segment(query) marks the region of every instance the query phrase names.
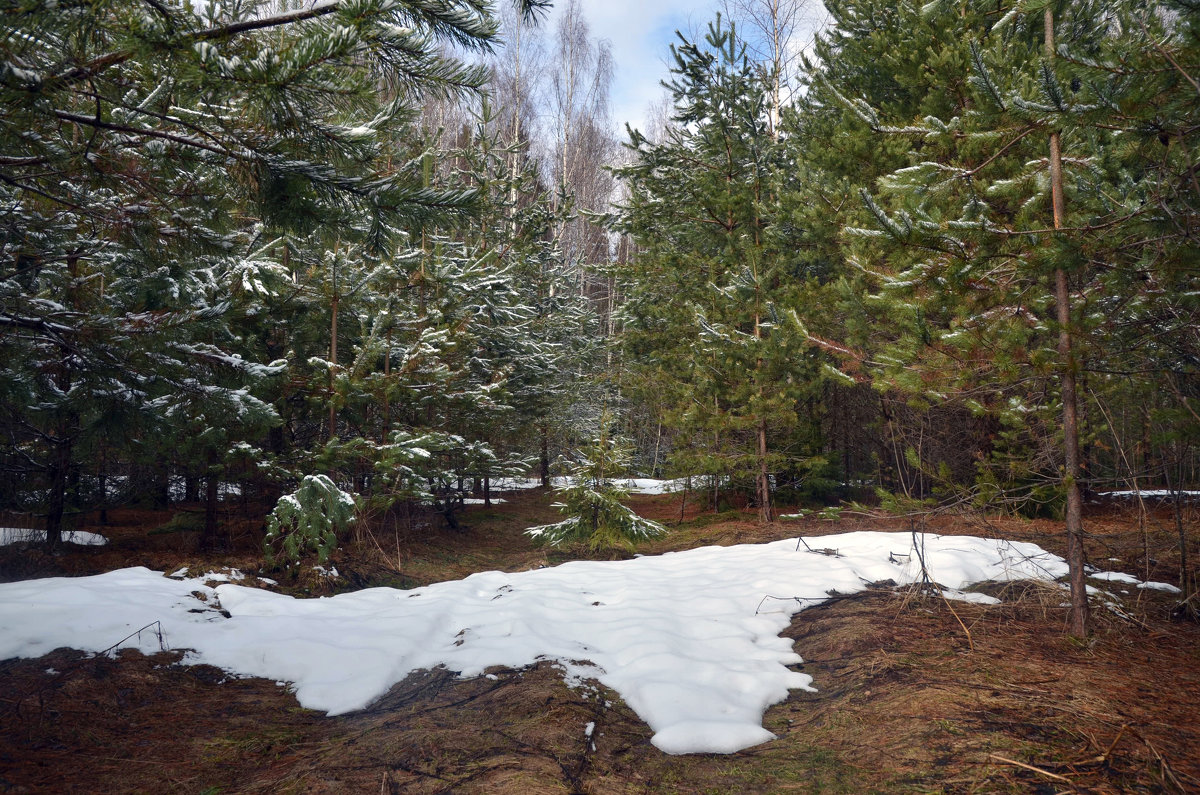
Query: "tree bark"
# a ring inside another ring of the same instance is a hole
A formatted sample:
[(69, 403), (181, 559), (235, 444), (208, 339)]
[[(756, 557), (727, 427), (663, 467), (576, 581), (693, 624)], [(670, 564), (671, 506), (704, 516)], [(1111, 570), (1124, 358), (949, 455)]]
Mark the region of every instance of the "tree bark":
[[(1182, 514), (1182, 501), (1184, 497), (1181, 484), (1183, 463), (1181, 455), (1177, 462), (1168, 463), (1164, 461), (1163, 470), (1164, 477), (1173, 507), (1173, 511), (1179, 542), (1179, 575), (1180, 585), (1185, 598), (1192, 595), (1192, 585), (1188, 549), (1188, 538)], [(1173, 479), (1171, 475), (1171, 469), (1172, 463), (1176, 463), (1179, 468), (1179, 476)]]
[[(52, 449), (48, 471), (49, 481), (45, 546), (52, 551), (61, 544), (63, 523), (66, 507), (66, 497), (70, 479), (73, 448), (79, 425), (79, 416), (68, 404), (55, 423), (51, 441)], [(58, 390), (68, 402), (72, 384), (70, 361), (72, 354), (68, 346), (62, 345), (59, 352), (61, 357), (52, 378)], [(78, 257), (68, 257), (68, 271), (74, 286), (78, 276)], [(72, 308), (79, 309), (78, 296), (72, 285), (68, 290), (68, 298)]]
[(62, 531), (66, 505), (67, 480), (73, 444), (69, 429), (64, 429), (55, 443), (49, 473), (49, 498), (46, 517), (46, 547), (52, 551), (62, 543)]
[(215, 540), (217, 535), (218, 519), (219, 475), (212, 463), (216, 456), (210, 453), (210, 463), (209, 472), (206, 480), (204, 526), (201, 542), (201, 549), (211, 549), (215, 544)]
[(765, 419), (760, 421), (758, 429), (758, 448), (759, 470), (757, 474), (759, 520), (763, 523), (770, 523), (774, 519), (771, 501), (770, 482), (767, 459), (768, 450), (767, 439), (767, 424)]
[(201, 549), (211, 549), (215, 544), (218, 525), (218, 509), (220, 470), (217, 464), (217, 457), (215, 451), (209, 450), (207, 457), (208, 463), (208, 471), (206, 479), (204, 527), (201, 542)]
[[(1063, 268), (1057, 267), (1054, 274), (1056, 310), (1059, 327), (1058, 350), (1060, 361), (1060, 383), (1063, 406), (1064, 456), (1064, 485), (1066, 489), (1066, 517), (1067, 557), (1071, 590), (1070, 633), (1078, 637), (1086, 637), (1090, 630), (1084, 566), (1081, 477), (1076, 385), (1077, 362), (1075, 358), (1071, 328), (1070, 297), (1067, 275)], [(1050, 133), (1050, 174), (1054, 229), (1061, 230), (1064, 224), (1065, 205), (1062, 170), (1060, 133), (1056, 130)], [(1054, 22), (1052, 9), (1048, 7), (1044, 11), (1045, 33), (1045, 57), (1052, 62), (1054, 56)]]
[(384, 361), (383, 420), (380, 443), (385, 443), (390, 440), (391, 420), (391, 412), (389, 395), (391, 370), (390, 366), (392, 354), (392, 343), (393, 331), (390, 327), (387, 332), (387, 346)]
[(336, 291), (336, 265), (335, 263), (334, 292), (331, 304), (331, 327), (329, 393), (329, 417), (328, 440), (332, 441), (337, 438), (336, 431), (337, 414), (335, 396), (335, 372), (337, 365), (338, 348), (337, 350), (338, 325), (339, 297)]

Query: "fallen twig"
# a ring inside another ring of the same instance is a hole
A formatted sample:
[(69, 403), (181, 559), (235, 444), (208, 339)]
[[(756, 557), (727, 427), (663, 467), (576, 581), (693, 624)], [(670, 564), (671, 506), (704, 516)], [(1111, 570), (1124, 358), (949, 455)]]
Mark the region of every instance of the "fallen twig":
[(1100, 756), (1097, 761), (1105, 762), (1108, 761), (1113, 750), (1125, 732), (1129, 728), (1128, 724), (1123, 724), (1112, 742)]
[(160, 651), (169, 651), (169, 647), (165, 644), (163, 631), (161, 626), (161, 622), (156, 620), (129, 634), (111, 646), (97, 653), (97, 656), (103, 656), (115, 650), (123, 643), (128, 640), (157, 625), (155, 632), (159, 642)]
[(1071, 784), (1071, 780), (1065, 777), (1034, 766), (994, 754), (989, 754), (989, 757), (1001, 762), (1019, 767), (1036, 773), (1052, 779), (1065, 782)]
[(940, 586), (937, 586), (938, 593), (941, 595), (945, 603), (956, 620), (965, 633), (971, 651), (975, 650), (972, 636), (970, 631), (956, 611), (954, 609), (944, 591)]
[(1182, 784), (1176, 776), (1170, 765), (1149, 740), (1143, 737), (1143, 741), (1155, 756), (1159, 763), (1164, 785), (1169, 782), (1175, 786), (1182, 794), (1188, 791)]

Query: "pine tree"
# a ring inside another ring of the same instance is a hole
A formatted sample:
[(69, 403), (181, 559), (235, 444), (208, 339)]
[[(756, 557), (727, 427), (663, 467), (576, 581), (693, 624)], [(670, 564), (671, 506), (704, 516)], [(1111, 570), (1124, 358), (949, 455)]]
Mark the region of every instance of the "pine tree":
[[(265, 4), (178, 6), (124, 2), (71, 6), (42, 2), (24, 3), (5, 15), (0, 53), (0, 197), (5, 207), (0, 285), (0, 347), (5, 355), (0, 387), (6, 399), (7, 466), (40, 475), (46, 487), (47, 540), (56, 543), (67, 506), (69, 482), (78, 482), (79, 454), (97, 436), (100, 418), (151, 414), (184, 396), (244, 403), (254, 367), (212, 340), (229, 341), (229, 278), (255, 270), (241, 261), (265, 234), (311, 235), (316, 228), (339, 230), (374, 251), (386, 247), (403, 224), (443, 218), (469, 210), (469, 193), (428, 189), (413, 177), (397, 147), (413, 96), (423, 91), (454, 93), (479, 90), (486, 71), (440, 54), (441, 42), (481, 51), (489, 46), (496, 28), (486, 9), (473, 2), (438, 4), (344, 0), (288, 11)], [(178, 439), (187, 433), (188, 423), (172, 424), (183, 414), (156, 413)], [(247, 439), (263, 427), (256, 419), (240, 435)], [(521, 9), (530, 14), (543, 3), (525, 0)]]
[[(367, 509), (376, 513), (425, 504), (443, 515), (452, 528), (467, 493), (492, 478), (525, 473), (539, 430), (558, 420), (564, 384), (577, 378), (589, 319), (579, 295), (562, 283), (556, 252), (544, 237), (552, 218), (546, 196), (537, 197), (532, 173), (510, 171), (508, 149), (501, 147), (485, 100), (473, 127), (461, 132), (458, 148), (445, 152), (439, 163), (422, 154), (421, 177), (427, 186), (472, 192), (474, 211), (469, 220), (452, 226), (423, 224), (407, 229), (395, 251), (375, 256), (360, 245), (339, 245), (335, 267), (329, 251), (307, 269), (306, 289), (287, 291), (286, 315), (294, 318), (289, 363), (310, 404), (288, 420), (294, 430), (319, 428), (319, 443), (298, 448), (294, 472), (322, 470), (366, 498)], [(338, 304), (338, 359), (333, 358), (332, 305)], [(335, 294), (331, 279), (336, 272), (341, 286)], [(440, 132), (430, 131), (426, 153)], [(530, 205), (513, 208), (513, 196)]]
[[(935, 403), (955, 396), (980, 412), (1058, 443), (1058, 455), (1044, 461), (1039, 476), (1056, 478), (1066, 503), (1068, 556), (1072, 571), (1072, 632), (1087, 633), (1079, 491), (1083, 474), (1078, 442), (1082, 427), (1075, 413), (1077, 384), (1092, 364), (1109, 356), (1113, 343), (1101, 305), (1122, 306), (1144, 291), (1115, 265), (1130, 259), (1147, 264), (1144, 225), (1158, 213), (1146, 209), (1146, 162), (1137, 151), (1149, 132), (1134, 119), (1167, 101), (1179, 89), (1156, 79), (1139, 85), (1117, 54), (1147, 50), (1136, 45), (1139, 16), (1146, 40), (1182, 44), (1187, 37), (1170, 32), (1169, 15), (1150, 16), (1130, 5), (1072, 2), (1033, 15), (1016, 3), (997, 22), (983, 9), (966, 20), (970, 80), (947, 114), (916, 117), (892, 115), (832, 86), (831, 93), (881, 139), (906, 142), (908, 163), (861, 192), (872, 222), (851, 230), (850, 256), (863, 270), (869, 294), (862, 305), (877, 327), (893, 330), (873, 355), (873, 369), (888, 383)], [(934, 2), (923, 9), (929, 30), (961, 30), (968, 7), (945, 8)], [(941, 58), (938, 37), (912, 44)], [(945, 50), (961, 54), (963, 44), (950, 42)]]
[(789, 448), (797, 422), (796, 405), (809, 386), (802, 353), (788, 349), (790, 335), (778, 333), (780, 312), (794, 299), (798, 284), (791, 280), (790, 229), (775, 223), (777, 178), (783, 174), (782, 150), (770, 132), (762, 72), (746, 59), (743, 42), (718, 19), (701, 44), (682, 39), (673, 49), (674, 124), (659, 143), (631, 130), (632, 163), (617, 172), (628, 182), (629, 196), (616, 225), (636, 242), (637, 250), (623, 273), (622, 348), (631, 373), (627, 385), (637, 385), (670, 407), (664, 419), (677, 429), (675, 465), (692, 473), (751, 481), (761, 520), (771, 521), (771, 474), (804, 466), (810, 450)]

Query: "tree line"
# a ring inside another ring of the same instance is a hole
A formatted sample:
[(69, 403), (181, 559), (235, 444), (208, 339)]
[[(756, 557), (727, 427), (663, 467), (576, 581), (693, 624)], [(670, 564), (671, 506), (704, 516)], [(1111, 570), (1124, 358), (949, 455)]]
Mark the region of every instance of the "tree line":
[[(1197, 132), (1200, 62), (1196, 6), (1187, 2), (892, 3), (840, 0), (825, 4), (832, 19), (793, 76), (797, 88), (773, 125), (780, 67), (754, 58), (736, 23), (719, 18), (696, 42), (683, 37), (673, 49), (672, 124), (657, 140), (631, 133), (632, 161), (621, 170), (631, 196), (613, 217), (639, 248), (622, 280), (626, 388), (671, 429), (668, 460), (684, 471), (726, 476), (750, 495), (764, 521), (772, 519), (772, 487), (814, 497), (848, 496), (865, 483), (895, 509), (921, 510), (932, 501), (1064, 517), (1072, 568), (1073, 630), (1086, 632), (1081, 512), (1086, 489), (1180, 487), (1195, 482), (1197, 310)], [(1180, 524), (1181, 579), (1190, 580), (1187, 536)]]
[[(803, 5), (782, 0), (729, 1), (704, 32), (677, 37), (662, 119), (619, 142), (609, 129), (610, 48), (590, 35), (580, 4), (569, 1), (553, 30), (536, 23), (540, 5), (349, 0), (309, 5), (25, 2), (7, 14), (0, 70), (4, 271), (0, 276), (3, 508), (43, 514), (51, 542), (73, 515), (136, 497), (165, 502), (174, 488), (207, 506), (205, 532), (214, 537), (222, 488), (275, 500), (315, 473), (358, 497), (368, 520), (432, 505), (451, 521), (464, 493), (506, 474), (549, 476), (553, 459), (615, 431), (633, 441), (632, 465), (643, 474), (687, 476), (713, 505), (744, 500), (771, 522), (777, 502), (874, 499), (902, 511), (937, 503), (1064, 516), (1074, 571), (1082, 577), (1080, 506), (1088, 490), (1194, 485), (1197, 429), (1197, 232), (1200, 45), (1194, 2), (830, 0), (821, 33), (805, 39)], [(1188, 536), (1180, 522), (1181, 577), (1189, 584)], [(1077, 632), (1085, 626), (1082, 580), (1076, 578)]]
[(589, 239), (579, 218), (591, 195), (567, 184), (605, 176), (573, 162), (595, 145), (589, 114), (604, 105), (609, 77), (576, 11), (574, 29), (560, 25), (561, 58), (576, 59), (556, 110), (564, 128), (552, 138), (533, 138), (522, 125), (530, 106), (527, 76), (505, 89), (499, 54), (502, 28), (534, 30), (546, 3), (524, 0), (499, 10), (474, 2), (436, 4), (359, 0), (297, 5), (272, 2), (207, 4), (21, 2), (6, 12), (0, 69), (0, 180), (4, 257), (0, 289), (2, 508), (42, 516), (51, 546), (80, 514), (136, 500), (164, 506), (173, 499), (205, 503), (204, 542), (217, 541), (218, 505), (231, 492), (270, 503), (315, 472), (364, 497), (360, 510), (377, 516), (432, 502), (451, 520), (464, 483), (535, 469), (545, 479), (550, 459), (566, 444), (596, 356), (598, 315), (592, 281), (583, 277)]

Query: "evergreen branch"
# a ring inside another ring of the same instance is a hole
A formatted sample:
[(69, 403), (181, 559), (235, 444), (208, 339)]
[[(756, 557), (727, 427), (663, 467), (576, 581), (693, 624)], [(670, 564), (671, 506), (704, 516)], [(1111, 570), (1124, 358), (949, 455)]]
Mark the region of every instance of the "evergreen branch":
[(74, 67), (66, 72), (54, 76), (38, 87), (42, 90), (52, 90), (62, 87), (67, 87), (77, 82), (89, 80), (111, 67), (123, 63), (133, 57), (134, 53), (130, 49), (108, 53), (95, 59), (87, 65)]
[(1067, 110), (1062, 88), (1058, 81), (1051, 62), (1047, 60), (1041, 63), (1041, 81), (1043, 92), (1057, 111), (1062, 112)]
[(1156, 51), (1160, 53), (1194, 88), (1199, 95), (1200, 93), (1200, 83), (1185, 70), (1174, 58), (1149, 32), (1146, 26), (1144, 17), (1139, 17), (1139, 23), (1144, 34)]
[(39, 156), (19, 157), (4, 156), (0, 155), (0, 166), (7, 166), (14, 167), (40, 165), (50, 162), (48, 158)]
[(1007, 110), (1002, 95), (992, 79), (990, 73), (984, 60), (982, 52), (977, 42), (973, 40), (970, 43), (971, 60), (976, 72), (976, 81), (994, 101), (1000, 110)]
[(328, 2), (316, 4), (308, 8), (277, 15), (244, 21), (198, 31), (185, 37), (183, 43), (190, 43), (228, 38), (244, 32), (282, 26), (327, 15), (337, 11), (343, 0), (328, 0)]
[[(78, 329), (49, 321), (42, 318), (23, 317), (6, 312), (0, 312), (0, 325), (47, 332), (55, 335), (76, 333)], [(60, 340), (56, 335), (55, 340)]]
[(173, 142), (185, 146), (199, 149), (223, 156), (232, 157), (243, 160), (251, 159), (244, 153), (237, 153), (231, 150), (211, 145), (195, 139), (171, 133), (134, 127), (107, 122), (95, 117), (88, 117), (57, 109), (53, 111), (55, 116), (63, 120), (100, 129), (140, 136), (145, 136)]
[(545, 14), (552, 6), (552, 0), (516, 0), (518, 7), (523, 19), (528, 22), (535, 21), (539, 15)]
[(1100, 224), (1094, 224), (1072, 227), (1034, 229), (1030, 230), (1011, 230), (995, 227), (990, 230), (997, 234), (1004, 236), (1037, 235), (1048, 235), (1062, 233), (1080, 233), (1101, 231), (1119, 226), (1146, 213), (1146, 209), (1140, 209), (1126, 215), (1118, 217), (1110, 221)]
[(77, 211), (86, 216), (93, 216), (97, 215), (90, 208), (71, 202), (64, 198), (52, 194), (32, 185), (28, 185), (0, 171), (0, 181), (8, 184), (20, 190), (29, 192), (70, 209)]
[[(151, 111), (141, 105), (135, 106), (122, 102), (113, 100), (90, 91), (80, 92), (80, 95), (94, 99), (98, 102), (107, 102), (114, 107), (154, 119), (164, 123), (177, 125), (193, 132), (202, 137), (214, 141), (213, 146), (220, 146), (222, 142), (218, 136), (198, 125), (187, 121), (179, 117)], [(224, 150), (217, 153), (225, 153)]]
[[(268, 17), (247, 20), (193, 32), (180, 38), (174, 44), (183, 45), (229, 38), (244, 32), (278, 27), (324, 16), (337, 11), (344, 0), (330, 0), (324, 3), (316, 4), (308, 8)], [(133, 50), (127, 49), (108, 53), (94, 59), (88, 64), (75, 67), (49, 79), (39, 89), (44, 90), (65, 87), (81, 81), (89, 80), (104, 71), (127, 61), (136, 54)]]
[(965, 172), (962, 176), (969, 177), (973, 177), (997, 159), (1013, 146), (1019, 142), (1031, 133), (1036, 131), (1039, 128), (1031, 126), (1022, 131), (1014, 138), (1004, 145), (979, 165)]
[(991, 29), (992, 33), (1000, 33), (1012, 23), (1025, 9), (1025, 2), (1018, 0), (1009, 11), (996, 22)]

